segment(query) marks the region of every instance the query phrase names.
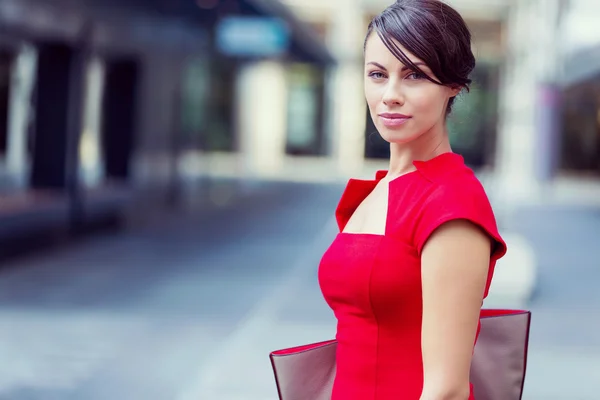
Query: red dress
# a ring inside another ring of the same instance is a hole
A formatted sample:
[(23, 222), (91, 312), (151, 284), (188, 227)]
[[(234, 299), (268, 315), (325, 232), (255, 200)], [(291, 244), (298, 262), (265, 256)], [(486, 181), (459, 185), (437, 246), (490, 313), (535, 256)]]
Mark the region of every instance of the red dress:
[(385, 175), (387, 171), (378, 171), (375, 180), (350, 180), (335, 211), (340, 232), (323, 256), (319, 268), (319, 282), (325, 299), (337, 318), (337, 368), (332, 400), (419, 400), (423, 385), (421, 342), (422, 300), (420, 266), (420, 253), (427, 238), (441, 224), (454, 219), (467, 219), (483, 228), (495, 241), (485, 293), (487, 297), (496, 261), (506, 253), (506, 246), (498, 231), (494, 215), (484, 189), (472, 171), (465, 165), (462, 157), (454, 153), (446, 153), (424, 162), (413, 162), (417, 170), (390, 181), (385, 235), (345, 233), (342, 230), (357, 207)]

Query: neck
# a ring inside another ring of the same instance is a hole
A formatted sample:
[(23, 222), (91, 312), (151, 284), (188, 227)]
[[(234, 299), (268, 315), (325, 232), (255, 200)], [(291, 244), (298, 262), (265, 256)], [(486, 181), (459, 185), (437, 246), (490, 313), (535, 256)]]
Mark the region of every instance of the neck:
[(431, 131), (421, 135), (418, 139), (407, 143), (390, 143), (390, 163), (388, 171), (388, 177), (393, 178), (411, 172), (415, 169), (413, 161), (427, 161), (441, 154), (452, 151), (449, 140), (447, 130), (444, 125), (443, 129), (438, 129), (436, 133), (434, 128)]

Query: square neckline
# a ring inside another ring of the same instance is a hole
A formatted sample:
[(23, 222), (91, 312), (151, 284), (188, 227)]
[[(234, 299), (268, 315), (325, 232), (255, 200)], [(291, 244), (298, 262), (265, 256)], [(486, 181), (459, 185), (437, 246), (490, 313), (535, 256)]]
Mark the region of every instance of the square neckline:
[[(343, 229), (338, 233), (338, 237), (340, 235), (368, 236), (380, 238), (385, 237), (388, 235), (390, 208), (390, 195), (392, 183), (400, 179), (418, 172), (418, 168), (414, 170), (406, 173), (392, 179), (387, 182), (387, 192), (385, 218), (383, 233), (343, 231), (345, 230)], [(346, 222), (344, 228), (346, 227), (356, 212), (358, 208), (373, 191), (376, 187), (387, 175), (388, 171), (378, 171), (378, 179), (368, 182), (374, 182), (375, 186), (362, 198)], [(385, 172), (386, 175), (382, 175)]]
[(377, 170), (374, 179), (368, 179), (350, 178), (336, 209), (335, 214), (339, 230), (337, 235), (376, 236), (384, 236), (388, 235), (390, 214), (389, 213), (392, 184), (418, 175), (431, 182), (435, 182), (438, 177), (459, 166), (464, 166), (464, 160), (460, 154), (449, 151), (438, 155), (428, 160), (414, 160), (412, 163), (416, 169), (396, 177), (388, 181), (388, 194), (385, 221), (385, 227), (382, 233), (366, 232), (344, 231), (345, 228), (357, 209), (372, 192), (375, 188), (377, 184), (389, 174), (389, 170)]

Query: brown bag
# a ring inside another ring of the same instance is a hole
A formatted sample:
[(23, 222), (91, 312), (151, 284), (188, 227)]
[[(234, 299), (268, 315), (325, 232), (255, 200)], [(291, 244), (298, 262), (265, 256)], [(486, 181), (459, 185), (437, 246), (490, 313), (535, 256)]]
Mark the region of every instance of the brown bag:
[[(481, 330), (474, 351), (471, 369), (471, 380), (476, 400), (520, 400), (522, 396), (526, 370), (531, 313), (523, 310), (493, 310), (487, 309), (480, 312)], [(270, 356), (280, 400), (330, 400), (336, 371), (336, 357), (337, 341), (332, 340), (272, 352)]]

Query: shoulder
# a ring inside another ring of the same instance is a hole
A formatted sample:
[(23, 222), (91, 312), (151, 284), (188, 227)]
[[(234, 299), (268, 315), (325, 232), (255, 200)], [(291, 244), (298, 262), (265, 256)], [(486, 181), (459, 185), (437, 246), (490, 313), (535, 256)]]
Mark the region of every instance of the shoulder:
[(418, 174), (410, 189), (411, 193), (404, 196), (411, 196), (409, 217), (411, 229), (411, 235), (418, 252), (420, 253), (425, 243), (433, 232), (450, 222), (454, 222), (450, 226), (461, 227), (471, 226), (484, 230), (496, 243), (495, 254), (498, 259), (506, 252), (506, 246), (499, 233), (495, 216), (488, 197), (482, 184), (473, 171), (465, 165), (461, 156), (451, 153), (433, 162), (416, 163)]
[(452, 193), (457, 186), (461, 186), (464, 189), (475, 191), (483, 191), (483, 187), (472, 169), (466, 165), (462, 156), (453, 153), (449, 153), (437, 157), (440, 157), (426, 162), (415, 161), (415, 165), (426, 187), (428, 183), (429, 188), (434, 191)]
[[(390, 199), (394, 203), (401, 202), (404, 209), (415, 217), (419, 213), (424, 212), (431, 206), (440, 206), (446, 209), (452, 207), (482, 207), (487, 209), (490, 205), (485, 189), (471, 168), (465, 164), (462, 156), (454, 153), (446, 153), (428, 161), (414, 161), (416, 169), (414, 179), (411, 179), (408, 186), (392, 181)], [(407, 211), (406, 207), (407, 203), (412, 205)]]
[(465, 166), (464, 169), (454, 171), (429, 183), (423, 192), (421, 198), (423, 207), (421, 211), (431, 211), (431, 207), (440, 207), (445, 210), (456, 209), (470, 210), (474, 212), (480, 212), (487, 213), (491, 212), (491, 205), (486, 192), (483, 186), (472, 170)]
[(484, 224), (494, 231), (497, 229), (495, 216), (485, 189), (477, 177), (471, 171), (464, 170), (455, 172), (446, 176), (438, 181), (431, 182), (421, 194), (419, 204), (414, 210), (415, 214), (423, 223), (439, 224), (451, 219), (460, 219), (477, 220), (479, 224)]

